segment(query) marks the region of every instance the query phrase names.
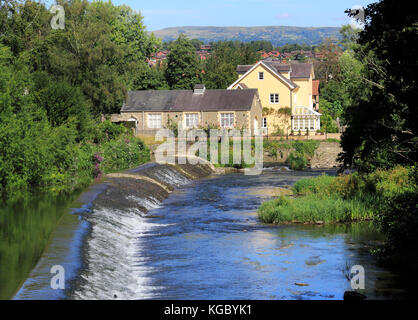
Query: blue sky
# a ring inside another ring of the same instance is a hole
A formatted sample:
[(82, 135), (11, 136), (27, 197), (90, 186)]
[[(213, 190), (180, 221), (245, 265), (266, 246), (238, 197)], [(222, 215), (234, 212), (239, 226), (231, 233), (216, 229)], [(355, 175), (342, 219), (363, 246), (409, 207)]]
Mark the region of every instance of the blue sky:
[(283, 26), (301, 26), (306, 27), (339, 26), (350, 22), (349, 18), (345, 15), (344, 10), (355, 5), (366, 5), (377, 1), (369, 0), (212, 0), (208, 1), (200, 0), (158, 0), (154, 1), (122, 0), (112, 0), (116, 4), (126, 4), (138, 11), (144, 16), (144, 21), (149, 31), (170, 27), (183, 26), (264, 26), (268, 25)]

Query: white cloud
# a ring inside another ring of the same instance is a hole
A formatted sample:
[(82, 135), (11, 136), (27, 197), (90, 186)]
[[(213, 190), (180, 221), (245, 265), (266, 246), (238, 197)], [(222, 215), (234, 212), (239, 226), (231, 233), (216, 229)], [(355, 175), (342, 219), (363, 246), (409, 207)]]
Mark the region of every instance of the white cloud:
[(291, 14), (289, 13), (282, 13), (284, 14), (279, 14), (278, 17), (280, 19), (287, 19), (291, 17)]

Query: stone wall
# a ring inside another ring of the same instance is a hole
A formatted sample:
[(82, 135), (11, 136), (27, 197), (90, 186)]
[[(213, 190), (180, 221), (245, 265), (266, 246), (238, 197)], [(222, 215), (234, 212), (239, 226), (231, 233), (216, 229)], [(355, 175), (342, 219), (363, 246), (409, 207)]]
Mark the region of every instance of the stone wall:
[(342, 149), (339, 143), (327, 142), (322, 142), (316, 151), (314, 156), (311, 160), (311, 168), (329, 168), (338, 167), (341, 165), (337, 160), (339, 153), (341, 153)]
[[(331, 142), (327, 142), (323, 141), (325, 142), (321, 142), (312, 159), (310, 159), (310, 164), (311, 168), (333, 168), (341, 166), (337, 161), (338, 156), (342, 149), (339, 143)], [(285, 162), (289, 155), (292, 150), (283, 150), (278, 153), (277, 157), (271, 157), (267, 151), (264, 152), (264, 167), (268, 167), (285, 164)]]

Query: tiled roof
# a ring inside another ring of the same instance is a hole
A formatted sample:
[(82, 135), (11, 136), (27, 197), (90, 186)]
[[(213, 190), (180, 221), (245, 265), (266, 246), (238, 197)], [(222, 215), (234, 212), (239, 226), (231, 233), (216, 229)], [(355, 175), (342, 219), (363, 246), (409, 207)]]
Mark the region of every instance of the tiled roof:
[(196, 94), (191, 90), (157, 90), (129, 91), (128, 96), (127, 103), (123, 105), (121, 112), (150, 111), (211, 111), (234, 110), (238, 111), (242, 110), (246, 111), (251, 109), (253, 103), (254, 97), (258, 95), (257, 89), (235, 90), (207, 90), (202, 94)]

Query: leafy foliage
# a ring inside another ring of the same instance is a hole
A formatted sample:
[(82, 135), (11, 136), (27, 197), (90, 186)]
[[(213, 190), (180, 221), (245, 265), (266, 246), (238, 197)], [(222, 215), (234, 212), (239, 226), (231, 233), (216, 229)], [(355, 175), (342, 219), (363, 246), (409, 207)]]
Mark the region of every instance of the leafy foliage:
[(100, 165), (104, 172), (121, 169), (147, 161), (149, 153), (140, 140), (134, 138), (126, 128), (106, 121), (99, 121), (97, 115), (114, 111), (119, 108), (127, 90), (136, 81), (136, 85), (143, 85), (131, 75), (144, 65), (146, 57), (160, 44), (152, 35), (148, 35), (142, 23), (142, 17), (126, 6), (118, 7), (109, 2), (78, 1), (58, 1), (66, 10), (66, 26), (64, 30), (53, 30), (49, 25), (51, 14), (42, 3), (27, 1), (9, 1), (8, 5), (0, 8), (1, 29), (0, 40), (0, 197), (9, 200), (18, 198), (38, 189), (56, 192), (68, 192), (90, 184), (95, 175), (95, 154), (100, 154), (104, 161)]
[(337, 177), (324, 175), (314, 178), (298, 180), (293, 187), (293, 191), (298, 197), (293, 199), (281, 198), (263, 203), (259, 210), (259, 215), (262, 220), (269, 223), (302, 222), (348, 222), (362, 220), (375, 219), (379, 227), (388, 237), (389, 246), (399, 248), (407, 246), (414, 249), (417, 242), (416, 232), (417, 220), (416, 196), (417, 192), (417, 173), (415, 168), (397, 167), (389, 171), (379, 170), (370, 174), (363, 174), (357, 173)]
[[(364, 30), (359, 34), (358, 43), (355, 53), (359, 60), (365, 61), (361, 94), (350, 93), (352, 105), (346, 109), (344, 114), (348, 127), (342, 138), (342, 145), (344, 153), (341, 157), (345, 165), (356, 165), (360, 170), (370, 172), (378, 168), (391, 168), (398, 164), (412, 165), (416, 163), (418, 155), (418, 144), (416, 127), (417, 99), (418, 89), (416, 79), (417, 70), (416, 57), (412, 54), (410, 45), (418, 40), (416, 12), (407, 6), (400, 6), (398, 2), (391, 0), (386, 0), (371, 4), (365, 9), (366, 21)], [(394, 18), (403, 16), (401, 20)]]
[(193, 44), (184, 35), (180, 35), (178, 39), (172, 44), (170, 53), (167, 58), (167, 68), (165, 72), (167, 82), (171, 89), (193, 89), (195, 84), (201, 83), (201, 70), (200, 63), (197, 58)]

